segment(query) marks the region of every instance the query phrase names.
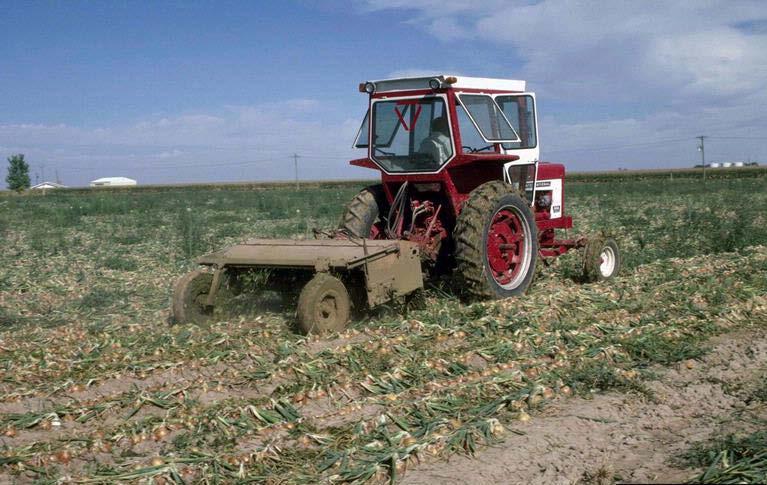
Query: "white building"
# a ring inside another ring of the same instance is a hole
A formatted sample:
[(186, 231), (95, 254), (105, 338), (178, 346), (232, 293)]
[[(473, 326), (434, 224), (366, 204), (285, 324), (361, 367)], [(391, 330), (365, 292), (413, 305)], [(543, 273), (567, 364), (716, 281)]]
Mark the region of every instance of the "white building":
[(732, 163), (730, 162), (723, 162), (722, 165), (723, 168), (730, 168), (732, 165)]
[(104, 177), (90, 182), (90, 187), (115, 186), (133, 186), (137, 185), (137, 181), (126, 177)]
[(66, 188), (66, 186), (58, 183), (45, 181), (45, 182), (40, 183), (29, 188), (35, 190), (40, 190), (60, 188)]
[(721, 166), (721, 164), (717, 162), (713, 162), (708, 165), (709, 168), (720, 168)]

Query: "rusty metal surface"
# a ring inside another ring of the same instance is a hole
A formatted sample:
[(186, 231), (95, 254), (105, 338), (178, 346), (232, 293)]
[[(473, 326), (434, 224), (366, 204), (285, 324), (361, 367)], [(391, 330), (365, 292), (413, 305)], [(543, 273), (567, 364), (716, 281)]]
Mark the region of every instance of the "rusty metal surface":
[(355, 242), (348, 240), (332, 239), (314, 240), (266, 239), (253, 239), (241, 244), (229, 247), (223, 250), (202, 256), (197, 259), (198, 264), (218, 266), (250, 266), (284, 268), (314, 268), (318, 270), (337, 269), (351, 269), (363, 263), (400, 250), (401, 241), (381, 240), (368, 240)]
[(365, 265), (368, 302), (371, 307), (384, 303), (395, 297), (402, 296), (423, 287), (422, 273), (419, 249), (416, 243), (401, 241), (401, 250), (397, 253), (381, 258), (370, 261)]
[(229, 267), (284, 268), (307, 269), (319, 272), (328, 271), (358, 271), (363, 272), (369, 306), (375, 306), (390, 300), (395, 297), (405, 295), (423, 286), (419, 248), (416, 243), (396, 240), (352, 240), (332, 239), (310, 240), (268, 239), (252, 239), (247, 242), (196, 258), (199, 264), (217, 267), (210, 295), (215, 296), (222, 269)]

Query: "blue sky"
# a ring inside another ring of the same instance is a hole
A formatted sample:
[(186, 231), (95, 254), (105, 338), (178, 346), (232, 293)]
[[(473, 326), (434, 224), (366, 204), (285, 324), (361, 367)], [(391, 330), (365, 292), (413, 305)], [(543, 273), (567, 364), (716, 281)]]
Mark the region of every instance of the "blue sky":
[(765, 144), (767, 92), (767, 2), (714, 0), (686, 2), (438, 0), (304, 1), (290, 2), (3, 2), (0, 26), (0, 156), (25, 152), (34, 174), (78, 186), (100, 176), (123, 175), (148, 183), (291, 179), (293, 152), (301, 155), (301, 175), (306, 179), (376, 176), (371, 172), (347, 166), (347, 160), (359, 154), (349, 148), (366, 105), (356, 88), (360, 81), (411, 73), (444, 73), (525, 79), (539, 97), (542, 156), (577, 170), (690, 166), (699, 160), (694, 135), (710, 135), (706, 149), (709, 160), (767, 160)]

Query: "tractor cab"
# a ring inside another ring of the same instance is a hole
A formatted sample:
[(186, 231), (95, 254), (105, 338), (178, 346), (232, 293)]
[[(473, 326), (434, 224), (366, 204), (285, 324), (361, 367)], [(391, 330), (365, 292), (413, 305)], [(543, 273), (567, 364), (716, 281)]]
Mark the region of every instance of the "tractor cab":
[[(371, 157), (380, 163), (385, 170), (405, 172), (424, 171), (436, 171), (456, 155), (488, 152), (516, 154), (521, 162), (534, 162), (538, 161), (537, 124), (534, 94), (525, 92), (525, 81), (460, 77), (452, 76), (440, 76), (432, 78), (414, 78), (365, 82), (360, 85), (360, 91), (370, 93), (370, 105), (355, 141), (355, 148), (369, 148)], [(450, 144), (450, 149), (440, 148), (438, 157), (430, 140), (437, 140), (438, 145)], [(414, 164), (410, 167), (398, 165), (395, 160), (407, 158)], [(374, 124), (369, 123), (371, 108), (374, 114)], [(370, 147), (369, 140), (372, 133), (375, 142)]]
[(381, 170), (385, 176), (425, 176), (432, 173), (440, 179), (454, 170), (478, 172), (478, 182), (487, 178), (502, 179), (528, 193), (532, 202), (539, 155), (535, 93), (526, 92), (525, 81), (463, 77), (440, 75), (441, 76), (371, 81), (360, 84), (360, 91), (369, 94), (368, 109), (353, 146), (368, 150), (368, 157), (351, 163)]

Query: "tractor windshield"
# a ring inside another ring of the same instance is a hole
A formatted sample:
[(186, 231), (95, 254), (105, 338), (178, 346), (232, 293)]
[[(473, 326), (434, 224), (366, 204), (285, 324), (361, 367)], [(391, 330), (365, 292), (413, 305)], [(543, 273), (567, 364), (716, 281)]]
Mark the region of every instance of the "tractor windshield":
[(453, 146), (446, 104), (443, 98), (433, 96), (415, 99), (385, 100), (374, 102), (372, 109), (372, 138), (371, 157), (388, 172), (409, 172), (436, 171), (453, 156)]

